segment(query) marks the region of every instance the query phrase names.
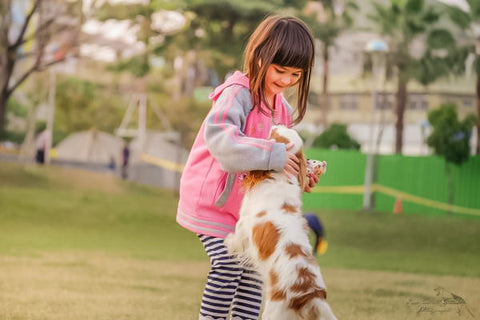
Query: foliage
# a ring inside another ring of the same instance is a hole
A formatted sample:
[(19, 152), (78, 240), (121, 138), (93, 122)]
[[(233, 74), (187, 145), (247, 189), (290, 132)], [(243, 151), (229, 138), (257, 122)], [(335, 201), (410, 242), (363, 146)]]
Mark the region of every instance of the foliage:
[(87, 130), (93, 127), (106, 132), (113, 133), (120, 123), (124, 103), (121, 97), (116, 96), (107, 90), (98, 88), (97, 85), (91, 82), (72, 77), (60, 80), (57, 86), (56, 95), (56, 106), (55, 119), (56, 127), (60, 132), (69, 133), (82, 130)]
[[(0, 141), (8, 141), (13, 142), (20, 145), (23, 141), (25, 136), (25, 131), (13, 130), (9, 129), (8, 120), (8, 116), (5, 122), (5, 130), (0, 132)], [(10, 98), (7, 104), (7, 114), (10, 114), (22, 119), (26, 120), (28, 111), (27, 107), (14, 98)]]
[(343, 124), (333, 123), (331, 126), (315, 139), (313, 143), (313, 147), (324, 148), (330, 148), (335, 147), (341, 149), (347, 149), (360, 150), (360, 144), (348, 134), (347, 130), (347, 126)]
[[(378, 2), (373, 3), (373, 12), (367, 16), (376, 25), (376, 31), (385, 37), (389, 47), (388, 62), (392, 65), (387, 67), (387, 71), (393, 68), (397, 70), (396, 119), (396, 138), (395, 147), (396, 153), (401, 153), (403, 145), (404, 114), (406, 109), (407, 98), (407, 85), (410, 80), (415, 79), (426, 85), (445, 75), (448, 69), (445, 65), (446, 61), (437, 57), (436, 53), (442, 50), (450, 53), (455, 47), (455, 39), (449, 30), (440, 27), (441, 12), (438, 5), (431, 5), (422, 0), (396, 0), (386, 4)], [(421, 57), (417, 58), (412, 55), (410, 49), (414, 41), (422, 38), (426, 39), (426, 47)]]
[(353, 16), (359, 9), (356, 3), (352, 1), (346, 1), (342, 6), (342, 11), (338, 12), (333, 1), (325, 1), (321, 1), (323, 11), (321, 20), (319, 20), (317, 11), (313, 10), (312, 12), (304, 11), (300, 16), (309, 26), (311, 28), (315, 38), (319, 39), (322, 43), (322, 56), (328, 60), (329, 54), (328, 50), (334, 43), (336, 38), (344, 31), (351, 27), (354, 22)]
[(447, 162), (453, 163), (457, 165), (460, 165), (468, 160), (470, 155), (470, 148), (469, 143), (473, 128), (476, 122), (476, 117), (473, 115), (468, 115), (462, 122), (458, 118), (456, 109), (456, 105), (448, 104), (440, 106), (440, 107), (429, 112), (428, 119), (433, 128), (433, 131), (427, 139), (427, 144), (432, 147), (435, 153), (445, 158)]
[(183, 6), (182, 2), (175, 2), (159, 0), (153, 0), (146, 4), (132, 3), (124, 3), (112, 4), (108, 2), (104, 2), (100, 7), (95, 10), (95, 18), (101, 21), (105, 21), (110, 19), (125, 20), (129, 20), (131, 24), (138, 26), (137, 39), (145, 44), (145, 49), (144, 53), (118, 62), (113, 64), (108, 67), (109, 71), (122, 72), (128, 71), (138, 78), (142, 78), (151, 72), (151, 67), (148, 59), (154, 51), (152, 44), (153, 40), (163, 40), (166, 34), (163, 30), (155, 29), (152, 23), (155, 12), (163, 10), (177, 10)]
[(465, 63), (470, 56), (474, 56), (473, 66), (473, 70), (476, 76), (477, 110), (478, 119), (476, 124), (477, 128), (477, 139), (476, 154), (480, 154), (480, 56), (477, 51), (476, 46), (478, 43), (478, 36), (477, 27), (480, 22), (480, 2), (477, 0), (466, 0), (466, 4), (468, 4), (469, 10), (464, 11), (456, 6), (445, 5), (444, 9), (449, 16), (452, 22), (462, 30), (462, 44), (449, 52), (448, 59), (453, 73), (460, 74), (464, 72), (465, 68)]
[(145, 56), (135, 56), (128, 59), (121, 60), (118, 62), (110, 65), (106, 67), (108, 71), (119, 72), (129, 72), (135, 76), (135, 77), (140, 78), (148, 74), (151, 70), (150, 65), (147, 60)]
[[(241, 57), (247, 38), (261, 20), (268, 14), (275, 12), (278, 8), (291, 7), (300, 8), (305, 4), (305, 0), (271, 0), (262, 2), (251, 0), (206, 1), (187, 0), (177, 3), (175, 8), (169, 7), (169, 1), (151, 1), (147, 4), (103, 4), (94, 15), (101, 20), (112, 19), (127, 19), (139, 27), (139, 39), (145, 43), (145, 53), (111, 65), (108, 70), (120, 72), (128, 71), (138, 77), (148, 80), (155, 77), (154, 71), (149, 64), (149, 55), (163, 56), (166, 63), (162, 71), (169, 79), (163, 77), (160, 82), (167, 84), (155, 92), (149, 91), (149, 97), (156, 104), (161, 106), (173, 129), (181, 133), (183, 146), (190, 147), (204, 117), (210, 107), (210, 102), (198, 102), (193, 99), (193, 90), (189, 90), (209, 77), (213, 83), (218, 82), (214, 79), (223, 79), (228, 72), (241, 68)], [(168, 33), (153, 29), (152, 14), (160, 9), (180, 9), (187, 21), (181, 30)], [(160, 127), (161, 123), (148, 116), (149, 127)], [(182, 58), (182, 70), (178, 70), (174, 64), (176, 58)], [(186, 71), (189, 67), (201, 72), (195, 73), (195, 79)], [(178, 83), (184, 83), (184, 88), (178, 89)], [(215, 75), (208, 74), (215, 69)]]
[(25, 134), (25, 132), (14, 131), (10, 130), (6, 130), (2, 132), (0, 132), (0, 141), (9, 141), (17, 144), (21, 144), (24, 140)]
[(182, 98), (181, 100), (175, 101), (167, 100), (164, 105), (169, 107), (163, 110), (170, 122), (172, 129), (180, 133), (182, 146), (187, 149), (190, 149), (193, 143), (197, 133), (207, 113), (211, 106), (211, 101), (206, 101), (200, 102), (195, 100), (192, 98)]
[(241, 69), (242, 65), (241, 56), (249, 36), (264, 17), (281, 9), (290, 8), (301, 9), (305, 4), (306, 0), (270, 0), (266, 1), (246, 0), (232, 0), (222, 1), (210, 0), (204, 1), (190, 0), (186, 2), (185, 11), (190, 18), (189, 22), (184, 27), (183, 31), (177, 34), (173, 34), (170, 42), (166, 42), (163, 46), (181, 48), (187, 45), (188, 49), (195, 49), (205, 65), (215, 70), (219, 79), (223, 79), (226, 74), (235, 69)]
[(12, 98), (8, 101), (7, 106), (7, 112), (8, 112), (18, 117), (22, 118), (26, 118), (28, 112), (28, 108), (17, 100), (18, 99)]
[[(148, 61), (150, 52), (150, 38), (161, 34), (152, 28), (152, 16), (155, 10), (152, 3), (146, 4), (127, 3), (111, 4), (108, 2), (104, 2), (100, 7), (95, 10), (95, 18), (101, 21), (105, 21), (110, 19), (125, 20), (130, 20), (132, 25), (137, 25), (138, 27), (137, 37), (139, 41), (143, 42), (145, 46), (145, 52), (138, 56), (134, 56), (128, 59), (115, 63), (107, 68), (111, 71), (122, 72), (127, 71), (131, 73), (136, 77), (141, 78), (148, 74), (150, 70), (150, 65)], [(156, 3), (158, 6), (158, 1)]]
[[(39, 10), (47, 1), (43, 0), (29, 0), (20, 5), (11, 1), (3, 1), (0, 10), (1, 14), (0, 23), (0, 132), (5, 129), (7, 103), (13, 93), (34, 73), (44, 70), (57, 63), (64, 61), (67, 56), (77, 44), (76, 38), (67, 33), (79, 27), (77, 23), (65, 23), (65, 21), (80, 21), (82, 13), (81, 8), (81, 1), (76, 0), (68, 1), (48, 1), (48, 7), (41, 19), (37, 18)], [(54, 54), (47, 55), (46, 49), (53, 36), (63, 39), (62, 48)], [(13, 22), (17, 22), (16, 31), (12, 32)], [(23, 21), (19, 21), (18, 16), (24, 16)], [(27, 12), (16, 12), (25, 8)], [(17, 67), (22, 59), (21, 69)]]
[(333, 47), (336, 39), (343, 32), (353, 25), (353, 19), (352, 15), (358, 11), (358, 7), (354, 1), (342, 1), (341, 5), (337, 5), (331, 0), (324, 0), (322, 1), (309, 1), (299, 16), (311, 28), (314, 38), (320, 40), (321, 44), (320, 53), (322, 59), (321, 63), (323, 67), (322, 88), (322, 94), (318, 96), (319, 100), (315, 102), (319, 105), (321, 112), (322, 122), (325, 127), (328, 125), (328, 97), (327, 99), (330, 74), (329, 68), (331, 47)]

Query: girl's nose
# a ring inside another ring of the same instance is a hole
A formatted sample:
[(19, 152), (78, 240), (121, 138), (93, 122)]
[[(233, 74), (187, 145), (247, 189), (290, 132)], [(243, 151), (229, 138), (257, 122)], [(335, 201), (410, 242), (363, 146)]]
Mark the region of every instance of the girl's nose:
[(287, 85), (289, 85), (291, 82), (291, 77), (289, 76), (283, 76), (281, 80), (282, 84)]

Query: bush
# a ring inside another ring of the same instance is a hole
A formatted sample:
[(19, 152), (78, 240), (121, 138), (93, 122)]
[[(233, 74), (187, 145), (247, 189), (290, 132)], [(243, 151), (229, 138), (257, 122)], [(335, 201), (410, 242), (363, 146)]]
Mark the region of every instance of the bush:
[(313, 141), (313, 147), (323, 148), (328, 149), (333, 148), (344, 149), (348, 149), (359, 150), (361, 146), (359, 143), (348, 134), (346, 125), (342, 124), (334, 123), (326, 130)]
[(446, 161), (459, 165), (469, 160), (470, 153), (470, 148), (469, 144), (473, 128), (477, 121), (474, 114), (467, 115), (465, 119), (461, 120), (458, 117), (456, 104), (446, 104), (429, 112), (428, 119), (434, 130), (427, 139), (427, 144), (433, 149), (435, 154), (444, 157)]
[(25, 132), (21, 131), (14, 131), (6, 130), (8, 131), (1, 132), (0, 135), (0, 141), (9, 141), (19, 145), (23, 143), (25, 136)]

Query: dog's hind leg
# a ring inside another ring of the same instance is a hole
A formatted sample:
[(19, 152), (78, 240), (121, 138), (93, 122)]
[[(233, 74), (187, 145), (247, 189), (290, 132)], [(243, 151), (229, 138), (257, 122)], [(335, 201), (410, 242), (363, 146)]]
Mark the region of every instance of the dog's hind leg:
[(279, 301), (271, 301), (268, 297), (265, 302), (264, 308), (262, 314), (262, 320), (287, 320), (296, 319), (295, 315), (292, 311), (288, 309), (285, 300)]

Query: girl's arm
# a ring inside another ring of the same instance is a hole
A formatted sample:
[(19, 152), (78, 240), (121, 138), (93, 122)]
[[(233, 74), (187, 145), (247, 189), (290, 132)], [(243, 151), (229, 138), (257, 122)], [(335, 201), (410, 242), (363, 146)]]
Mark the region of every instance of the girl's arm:
[(245, 128), (247, 117), (253, 107), (249, 90), (247, 88), (237, 85), (233, 85), (224, 90), (215, 103), (205, 122), (205, 133), (204, 137), (207, 146), (212, 155), (218, 160), (221, 165), (223, 170), (230, 172), (237, 172), (253, 170), (272, 170), (282, 171), (286, 164), (287, 157), (285, 144), (275, 142), (268, 140), (249, 137), (245, 136), (243, 132)]

